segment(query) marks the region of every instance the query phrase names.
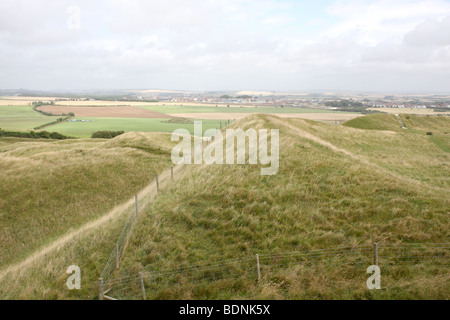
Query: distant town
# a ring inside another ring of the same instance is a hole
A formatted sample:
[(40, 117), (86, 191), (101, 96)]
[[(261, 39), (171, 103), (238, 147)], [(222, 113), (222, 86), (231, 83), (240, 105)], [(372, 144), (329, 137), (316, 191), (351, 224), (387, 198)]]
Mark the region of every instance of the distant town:
[(53, 97), (55, 102), (62, 101), (117, 101), (119, 105), (131, 102), (138, 102), (159, 103), (171, 105), (198, 104), (237, 107), (280, 107), (309, 108), (355, 112), (372, 113), (380, 109), (392, 108), (397, 109), (431, 109), (437, 112), (450, 112), (450, 95), (440, 95), (398, 94), (392, 95), (365, 93), (341, 93), (337, 92), (317, 93), (299, 93), (293, 92), (283, 93), (264, 91), (236, 91), (200, 92), (157, 90), (119, 90), (84, 92), (48, 92), (25, 90), (8, 91), (0, 90), (0, 96), (13, 95), (27, 97), (37, 96), (42, 97)]

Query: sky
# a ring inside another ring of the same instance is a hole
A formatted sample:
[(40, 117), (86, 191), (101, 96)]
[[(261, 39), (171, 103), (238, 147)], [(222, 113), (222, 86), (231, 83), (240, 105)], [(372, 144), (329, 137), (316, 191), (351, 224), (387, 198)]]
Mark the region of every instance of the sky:
[(0, 5), (0, 89), (70, 90), (97, 89), (161, 89), (207, 91), (218, 90), (256, 90), (309, 92), (325, 91), (436, 93), (450, 93), (450, 0), (318, 0), (314, 1), (276, 0), (73, 0), (1, 0)]

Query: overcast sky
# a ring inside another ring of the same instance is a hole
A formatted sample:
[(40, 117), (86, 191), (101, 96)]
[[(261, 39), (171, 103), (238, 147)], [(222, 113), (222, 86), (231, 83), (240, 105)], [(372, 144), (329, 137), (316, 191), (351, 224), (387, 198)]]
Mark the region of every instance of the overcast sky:
[(450, 0), (319, 0), (313, 1), (273, 0), (77, 0), (0, 0), (0, 88), (54, 89), (152, 89), (217, 90), (292, 90), (301, 91), (324, 90), (410, 92), (435, 92), (450, 93)]

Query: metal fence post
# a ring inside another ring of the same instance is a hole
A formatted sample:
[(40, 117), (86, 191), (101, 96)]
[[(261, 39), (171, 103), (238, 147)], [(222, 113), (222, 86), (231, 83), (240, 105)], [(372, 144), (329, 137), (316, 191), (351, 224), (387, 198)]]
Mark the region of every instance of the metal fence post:
[(261, 277), (260, 266), (259, 256), (260, 255), (256, 254), (256, 258), (257, 274), (257, 279), (259, 283), (261, 281)]
[(104, 300), (103, 282), (103, 278), (99, 278), (99, 300)]
[(172, 165), (171, 170), (171, 178), (173, 181), (174, 177), (174, 170), (173, 172), (174, 169)]
[(377, 266), (378, 266), (378, 243), (374, 243), (374, 265)]
[(140, 282), (142, 291), (143, 299), (144, 300), (146, 300), (146, 295), (144, 283), (143, 277), (143, 273), (139, 273)]
[(157, 174), (156, 176), (156, 180), (157, 192), (161, 191), (159, 189), (159, 178)]

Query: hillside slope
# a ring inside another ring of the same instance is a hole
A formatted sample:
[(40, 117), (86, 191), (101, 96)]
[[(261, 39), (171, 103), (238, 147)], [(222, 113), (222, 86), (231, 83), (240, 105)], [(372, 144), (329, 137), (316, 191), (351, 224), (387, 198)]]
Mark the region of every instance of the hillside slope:
[[(398, 269), (391, 269), (384, 279), (388, 288), (379, 292), (369, 291), (365, 287), (366, 269), (370, 264), (370, 258), (356, 269), (345, 265), (353, 259), (309, 266), (296, 265), (277, 270), (267, 265), (262, 285), (255, 285), (254, 254), (269, 255), (290, 252), (347, 247), (370, 246), (376, 241), (385, 245), (399, 245), (417, 243), (449, 243), (449, 154), (438, 148), (424, 136), (420, 138), (414, 134), (377, 131), (363, 131), (342, 126), (336, 127), (304, 120), (286, 120), (268, 116), (254, 116), (233, 124), (236, 128), (280, 128), (280, 173), (271, 177), (262, 177), (258, 166), (206, 166), (192, 167), (188, 177), (167, 189), (149, 208), (147, 213), (134, 232), (118, 277), (131, 277), (142, 271), (151, 277), (146, 284), (152, 298), (208, 298), (286, 298), (290, 299), (355, 298), (449, 298), (449, 275), (446, 269), (425, 265), (427, 258), (417, 256), (418, 261)], [(249, 265), (235, 267), (236, 274), (221, 274), (217, 280), (191, 281), (192, 274), (178, 273), (180, 268), (237, 259)], [(173, 282), (158, 284), (151, 274), (167, 271), (176, 275)], [(115, 293), (123, 298), (136, 298), (140, 291), (128, 285)]]
[[(60, 142), (48, 141), (20, 141), (20, 139), (3, 139), (6, 143), (0, 146), (0, 177), (2, 181), (0, 188), (0, 260), (0, 269), (23, 259), (39, 248), (51, 242), (58, 237), (94, 219), (98, 218), (119, 204), (127, 200), (152, 180), (156, 174), (169, 166), (171, 145), (165, 135), (130, 133), (112, 140), (69, 140)], [(138, 140), (139, 146), (133, 145)]]
[[(449, 299), (449, 270), (435, 263), (436, 254), (426, 255), (420, 251), (397, 252), (395, 263), (385, 268), (388, 245), (449, 243), (449, 183), (450, 156), (424, 134), (417, 132), (370, 131), (295, 119), (286, 120), (270, 116), (252, 116), (231, 125), (236, 128), (280, 129), (280, 170), (276, 176), (260, 176), (260, 165), (186, 166), (183, 172), (156, 197), (141, 214), (115, 278), (130, 277), (109, 294), (118, 298), (141, 299), (139, 283), (129, 281), (140, 272), (165, 273), (164, 278), (146, 279), (147, 299), (227, 299), (231, 298), (282, 299), (378, 299), (383, 298), (424, 299)], [(0, 295), (5, 298), (96, 299), (99, 277), (127, 217), (123, 215), (77, 238), (30, 266), (27, 270), (0, 281)], [(381, 244), (380, 256), (383, 273), (383, 291), (370, 291), (366, 288), (367, 268), (372, 263), (373, 251), (359, 250), (360, 246), (371, 247), (375, 241)], [(104, 142), (102, 147), (155, 151), (154, 143), (137, 135)], [(71, 264), (78, 264), (83, 271), (82, 291), (70, 291), (65, 287), (66, 269)], [(286, 253), (305, 251), (315, 257), (331, 251), (332, 257), (326, 261), (306, 260), (299, 263), (294, 260), (285, 261)], [(204, 264), (233, 267), (219, 270), (206, 268), (206, 276), (193, 281), (192, 275), (179, 270), (200, 270)], [(261, 254), (262, 278), (260, 284), (256, 283), (255, 254)], [(170, 146), (169, 136), (161, 136), (155, 140), (156, 145)], [(448, 264), (448, 254), (438, 257)]]

